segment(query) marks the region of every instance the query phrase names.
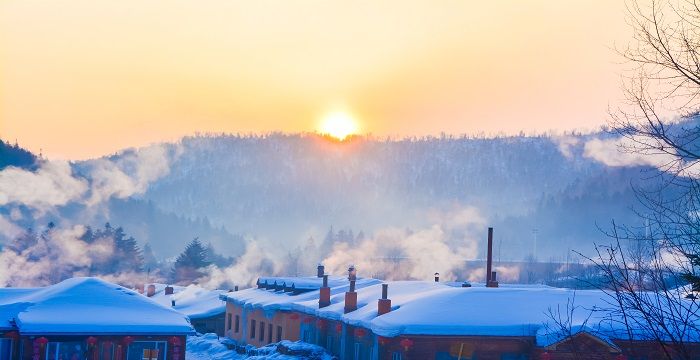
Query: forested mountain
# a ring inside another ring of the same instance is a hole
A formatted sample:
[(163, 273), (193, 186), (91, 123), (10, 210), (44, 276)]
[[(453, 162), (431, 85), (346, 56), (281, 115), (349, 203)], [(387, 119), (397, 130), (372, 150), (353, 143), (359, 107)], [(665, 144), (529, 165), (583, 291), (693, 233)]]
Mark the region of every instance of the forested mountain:
[[(534, 253), (541, 259), (564, 256), (568, 248), (588, 252), (592, 243), (606, 240), (597, 227), (604, 227), (612, 220), (635, 225), (639, 222), (630, 209), (637, 202), (629, 184), (640, 180), (640, 167), (608, 167), (584, 153), (584, 145), (588, 140), (606, 137), (602, 134), (570, 136), (565, 140), (550, 136), (485, 138), (452, 137), (390, 140), (358, 137), (342, 143), (312, 134), (296, 135), (273, 134), (264, 136), (243, 136), (227, 135), (186, 137), (177, 143), (161, 145), (172, 157), (162, 161), (162, 174), (147, 181), (143, 191), (128, 197), (113, 196), (98, 207), (85, 205), (89, 198), (58, 207), (53, 211), (37, 213), (23, 210), (22, 206), (0, 208), (0, 213), (22, 229), (54, 221), (63, 225), (118, 223), (142, 245), (148, 243), (157, 258), (173, 258), (193, 237), (210, 244), (227, 257), (240, 255), (245, 249), (244, 236), (284, 256), (308, 247), (309, 238), (319, 245), (330, 227), (364, 232), (368, 238), (386, 228), (406, 229), (407, 234), (439, 224), (442, 231), (454, 232), (452, 223), (473, 223), (479, 226), (472, 234), (482, 235), (484, 226), (496, 227), (499, 256), (505, 259), (520, 259)], [(73, 176), (90, 184), (90, 194), (102, 189), (95, 179), (95, 169), (112, 169), (103, 162), (96, 167), (88, 161), (72, 163)], [(31, 170), (36, 161), (32, 154), (2, 143), (4, 163), (25, 166)], [(136, 148), (105, 158), (111, 163), (118, 163), (145, 150)], [(140, 172), (157, 165), (160, 160), (146, 156), (148, 166), (132, 172), (137, 179)], [(457, 246), (464, 233), (458, 231), (448, 235), (451, 246)], [(323, 259), (331, 245), (325, 243), (315, 254), (317, 260)], [(131, 162), (125, 161), (123, 167), (128, 174)]]
[(16, 143), (13, 145), (0, 139), (0, 170), (1, 170), (9, 166), (13, 166), (28, 169), (35, 168), (37, 157), (32, 153), (21, 147)]
[[(640, 177), (639, 168), (623, 168), (609, 167), (584, 155), (582, 146), (562, 150), (557, 138), (548, 137), (458, 138), (449, 137), (396, 140), (381, 140), (359, 137), (347, 142), (338, 142), (314, 135), (291, 135), (273, 134), (266, 136), (201, 136), (184, 138), (179, 145), (180, 156), (171, 164), (170, 173), (153, 184), (143, 197), (162, 209), (189, 217), (206, 217), (215, 227), (222, 226), (259, 237), (262, 242), (279, 243), (288, 248), (302, 244), (310, 235), (319, 239), (331, 225), (370, 232), (386, 227), (415, 228), (430, 226), (435, 220), (429, 215), (458, 208), (475, 207), (487, 223), (496, 226), (501, 240), (507, 242), (503, 257), (522, 257), (534, 250), (534, 236), (538, 237), (538, 252), (541, 257), (562, 256), (567, 247), (579, 249), (603, 238), (596, 224), (606, 225), (611, 219), (628, 222), (637, 221), (628, 209), (636, 203), (629, 184)], [(578, 136), (577, 144), (603, 134)]]

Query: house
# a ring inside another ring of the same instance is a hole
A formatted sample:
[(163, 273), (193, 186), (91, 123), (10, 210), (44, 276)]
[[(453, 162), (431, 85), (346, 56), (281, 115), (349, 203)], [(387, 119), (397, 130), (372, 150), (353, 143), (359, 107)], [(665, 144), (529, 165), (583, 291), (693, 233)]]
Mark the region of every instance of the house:
[(155, 303), (126, 288), (95, 278), (72, 278), (51, 286), (27, 289), (4, 288), (0, 290), (0, 360), (102, 359), (107, 360), (184, 360), (186, 336), (194, 332), (186, 317), (174, 310)]
[[(600, 290), (572, 290), (539, 285), (501, 285), (496, 280), (496, 274), (488, 271), (490, 275), (484, 284), (471, 284), (439, 282), (438, 276), (432, 281), (383, 281), (359, 278), (351, 271), (347, 277), (328, 277), (320, 265), (316, 278), (270, 277), (260, 278), (256, 288), (223, 294), (221, 298), (226, 301), (226, 336), (240, 344), (260, 346), (281, 340), (301, 340), (322, 346), (341, 359), (383, 359), (400, 360), (409, 359), (466, 360), (575, 359), (585, 355), (586, 359), (606, 360), (663, 358), (661, 345), (647, 337), (642, 328), (634, 330), (631, 338), (611, 308), (608, 296)], [(688, 342), (700, 356), (700, 338), (688, 338)], [(487, 256), (487, 270), (491, 269), (491, 256)]]
[(171, 307), (175, 310), (187, 316), (197, 333), (215, 333), (220, 336), (224, 336), (225, 303), (218, 297), (226, 292), (225, 290), (208, 290), (194, 284), (187, 286), (168, 285), (162, 284), (155, 283), (145, 286), (145, 295), (163, 306)]
[[(271, 277), (258, 279), (258, 288), (231, 292), (221, 295), (221, 299), (226, 301), (226, 326), (225, 335), (241, 344), (250, 344), (256, 346), (261, 346), (280, 341), (284, 339), (294, 341), (301, 340), (312, 342), (308, 334), (302, 331), (301, 324), (309, 322), (309, 317), (303, 315), (296, 303), (302, 301), (318, 301), (318, 293), (323, 286), (324, 277)], [(325, 278), (325, 282), (333, 286), (336, 292), (344, 291), (349, 289), (349, 284), (347, 280), (341, 277)], [(379, 284), (380, 280), (370, 279), (358, 279), (357, 286), (362, 287)]]

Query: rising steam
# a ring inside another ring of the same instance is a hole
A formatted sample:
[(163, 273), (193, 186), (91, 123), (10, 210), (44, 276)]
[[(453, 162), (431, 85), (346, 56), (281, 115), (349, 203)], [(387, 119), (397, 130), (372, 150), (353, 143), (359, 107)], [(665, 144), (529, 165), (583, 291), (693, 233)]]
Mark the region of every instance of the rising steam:
[[(0, 215), (0, 235), (7, 240), (14, 239), (15, 243), (6, 244), (0, 252), (0, 267), (4, 268), (0, 276), (0, 286), (32, 286), (45, 285), (59, 281), (66, 277), (86, 275), (85, 271), (96, 261), (102, 261), (114, 252), (113, 245), (106, 239), (99, 239), (89, 244), (79, 239), (85, 234), (85, 228), (72, 219), (60, 218), (60, 207), (73, 205), (83, 209), (74, 218), (83, 221), (96, 212), (106, 212), (106, 203), (112, 198), (125, 198), (144, 193), (151, 183), (169, 172), (170, 164), (179, 154), (179, 149), (156, 145), (125, 153), (118, 160), (98, 159), (89, 161), (79, 175), (67, 161), (42, 160), (36, 172), (12, 167), (0, 171), (0, 206), (8, 210), (9, 216)], [(31, 216), (31, 222), (37, 223), (47, 212), (57, 219), (54, 227), (42, 234), (24, 240), (20, 238), (24, 230), (19, 224), (24, 216)], [(110, 280), (122, 282), (134, 278), (137, 274), (123, 272), (115, 274), (103, 274)]]

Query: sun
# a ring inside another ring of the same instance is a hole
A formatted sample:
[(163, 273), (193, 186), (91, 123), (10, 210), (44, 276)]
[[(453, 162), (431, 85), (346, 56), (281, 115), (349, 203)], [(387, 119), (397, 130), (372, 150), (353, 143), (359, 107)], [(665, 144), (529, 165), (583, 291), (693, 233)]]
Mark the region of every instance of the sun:
[(318, 130), (322, 135), (328, 135), (341, 141), (345, 139), (349, 136), (358, 133), (359, 127), (357, 122), (349, 113), (341, 111), (335, 111), (327, 114), (323, 117)]

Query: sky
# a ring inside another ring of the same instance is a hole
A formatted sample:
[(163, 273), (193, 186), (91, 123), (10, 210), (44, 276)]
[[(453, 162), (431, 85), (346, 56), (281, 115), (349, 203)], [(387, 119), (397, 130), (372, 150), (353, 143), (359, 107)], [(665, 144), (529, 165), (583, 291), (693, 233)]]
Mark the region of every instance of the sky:
[(4, 0), (0, 2), (0, 138), (18, 143), (50, 158), (83, 159), (111, 153), (124, 148), (171, 140), (195, 133), (223, 133), (310, 132), (318, 130), (325, 114), (343, 112), (356, 119), (360, 133), (394, 137), (451, 134), (502, 134), (596, 129), (608, 120), (608, 108), (623, 99), (620, 84), (623, 64), (612, 48), (629, 43), (632, 33), (626, 24), (624, 0), (528, 0), (467, 1), (431, 0), (342, 1), (132, 0)]

